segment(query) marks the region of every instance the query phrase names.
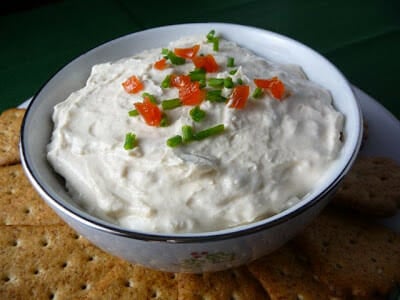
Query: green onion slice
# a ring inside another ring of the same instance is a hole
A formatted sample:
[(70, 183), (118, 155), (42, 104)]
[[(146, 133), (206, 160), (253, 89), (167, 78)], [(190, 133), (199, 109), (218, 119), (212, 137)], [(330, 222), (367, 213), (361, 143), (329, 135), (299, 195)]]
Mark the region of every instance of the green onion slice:
[(190, 72), (189, 74), (191, 81), (202, 81), (206, 79), (206, 73), (205, 69), (201, 68), (196, 68), (196, 69)]
[(217, 135), (221, 133), (225, 130), (225, 128), (224, 124), (220, 124), (213, 127), (208, 128), (204, 130), (197, 132), (194, 137), (197, 140), (202, 140), (208, 137)]
[(219, 38), (217, 37), (215, 37), (213, 41), (213, 50), (215, 51), (219, 51)]
[(171, 62), (172, 64), (177, 65), (181, 65), (185, 64), (186, 60), (184, 58), (176, 56), (173, 51), (169, 51), (167, 55), (167, 57)]
[(187, 143), (193, 141), (194, 139), (193, 127), (188, 125), (184, 125), (183, 127), (182, 125), (182, 139), (183, 143)]
[(165, 127), (169, 126), (169, 121), (166, 115), (167, 114), (163, 114), (160, 122), (160, 127)]
[(263, 94), (263, 90), (261, 88), (257, 87), (256, 87), (252, 94), (252, 97), (255, 98), (260, 98)]
[(133, 133), (127, 133), (125, 137), (124, 148), (125, 150), (129, 150), (133, 149), (136, 145), (137, 144), (136, 135)]
[(233, 67), (235, 66), (234, 59), (233, 57), (228, 57), (227, 60), (227, 67)]
[(207, 35), (206, 37), (208, 42), (211, 43), (213, 43), (213, 50), (215, 51), (219, 51), (219, 38), (215, 36), (215, 30), (211, 30)]
[(131, 117), (139, 116), (139, 112), (135, 109), (130, 111), (129, 110), (128, 115)]
[(150, 94), (151, 93), (144, 92), (142, 95), (143, 98), (148, 97), (153, 104), (158, 104), (156, 99), (154, 95)]
[(222, 78), (209, 78), (207, 81), (208, 85), (214, 88), (222, 88), (224, 84), (224, 79)]
[(169, 52), (169, 49), (165, 48), (164, 49), (163, 47), (161, 52), (164, 57), (164, 58), (168, 59), (168, 56), (167, 56)]
[(223, 82), (224, 87), (230, 89), (234, 87), (234, 84), (231, 77), (226, 77), (224, 80), (224, 84)]
[(215, 37), (215, 32), (216, 34), (215, 30), (211, 30), (207, 35), (206, 37), (208, 42), (212, 42)]
[(180, 99), (178, 98), (173, 98), (175, 99), (171, 99), (163, 100), (161, 103), (162, 109), (165, 110), (169, 110), (174, 109), (178, 107), (182, 106), (182, 103)]
[(164, 88), (170, 88), (171, 84), (171, 75), (167, 75), (163, 80), (161, 83), (161, 87)]
[(182, 144), (183, 140), (182, 142), (182, 137), (179, 135), (175, 135), (177, 136), (174, 136), (170, 138), (166, 141), (167, 146), (171, 147), (172, 148), (176, 147)]
[(200, 122), (205, 118), (206, 114), (207, 113), (198, 106), (195, 106), (194, 108), (189, 111), (191, 112), (189, 112), (192, 119), (196, 122)]
[(237, 71), (237, 69), (232, 69), (234, 70), (229, 71), (230, 76), (231, 75), (235, 75)]
[(212, 102), (223, 103), (225, 103), (227, 100), (227, 98), (221, 95), (222, 90), (208, 90), (206, 94), (206, 99)]
[(239, 85), (242, 85), (243, 84), (243, 80), (240, 78), (238, 78), (236, 83)]

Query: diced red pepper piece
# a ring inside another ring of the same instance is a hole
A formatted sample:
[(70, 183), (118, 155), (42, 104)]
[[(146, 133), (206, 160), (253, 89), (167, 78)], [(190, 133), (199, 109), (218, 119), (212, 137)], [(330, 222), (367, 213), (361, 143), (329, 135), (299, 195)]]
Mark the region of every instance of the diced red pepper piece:
[(202, 68), (206, 70), (206, 72), (212, 73), (218, 71), (219, 67), (213, 55), (209, 54), (208, 55), (202, 56), (194, 56), (192, 60), (194, 64), (197, 68)]
[(254, 79), (254, 83), (255, 83), (257, 87), (269, 90), (272, 96), (277, 99), (279, 100), (283, 99), (283, 98), (285, 94), (285, 87), (282, 81), (277, 77), (274, 77), (270, 79)]
[(232, 92), (230, 99), (230, 103), (229, 107), (232, 108), (239, 109), (243, 109), (245, 106), (249, 97), (250, 89), (248, 85), (237, 85), (239, 86), (235, 86)]
[(149, 97), (145, 97), (143, 101), (144, 102), (139, 102), (134, 104), (135, 108), (144, 119), (147, 124), (151, 126), (159, 127), (162, 117), (162, 113), (158, 106), (156, 104), (152, 103)]
[(167, 60), (164, 58), (163, 58), (159, 60), (154, 63), (154, 68), (158, 70), (164, 70), (166, 68), (167, 64), (166, 65)]
[(172, 87), (180, 88), (191, 83), (191, 80), (189, 75), (171, 75), (170, 81)]
[(206, 91), (201, 89), (200, 90), (200, 85), (198, 81), (194, 81), (196, 82), (191, 82), (179, 88), (179, 97), (184, 105), (188, 105), (195, 106), (201, 104), (201, 102), (205, 99), (206, 95)]
[(174, 50), (174, 54), (177, 56), (188, 59), (191, 59), (196, 56), (200, 48), (200, 45), (197, 44), (192, 47), (188, 48), (175, 48)]
[(199, 81), (191, 81), (190, 76), (186, 75), (171, 75), (171, 86), (178, 88), (179, 92), (179, 97), (183, 105), (198, 105), (205, 99), (206, 95), (206, 91), (201, 89)]
[(137, 76), (133, 75), (134, 76), (129, 77), (126, 81), (122, 83), (122, 85), (126, 92), (132, 94), (137, 93), (144, 89), (143, 83), (139, 80)]

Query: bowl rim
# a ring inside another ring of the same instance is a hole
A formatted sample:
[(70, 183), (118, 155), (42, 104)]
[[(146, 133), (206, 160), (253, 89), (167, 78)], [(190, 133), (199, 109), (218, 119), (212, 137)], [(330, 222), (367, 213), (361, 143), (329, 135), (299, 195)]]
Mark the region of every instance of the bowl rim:
[[(347, 79), (337, 67), (322, 55), (306, 45), (296, 40), (281, 34), (261, 28), (245, 25), (229, 23), (211, 22), (208, 23), (201, 22), (197, 23), (186, 23), (162, 26), (141, 30), (117, 37), (113, 39), (100, 44), (82, 53), (70, 60), (53, 73), (42, 85), (33, 96), (27, 107), (21, 126), (19, 143), (21, 162), (24, 170), (28, 178), (43, 199), (59, 214), (55, 207), (65, 215), (67, 215), (80, 223), (97, 230), (115, 235), (138, 240), (163, 242), (172, 243), (195, 243), (211, 241), (219, 241), (253, 234), (272, 227), (276, 226), (296, 217), (315, 205), (323, 198), (330, 194), (339, 184), (341, 180), (348, 171), (354, 162), (360, 149), (362, 140), (362, 116), (361, 109)], [(125, 38), (136, 33), (143, 33), (150, 31), (182, 26), (203, 25), (213, 26), (211, 25), (218, 25), (238, 27), (261, 31), (270, 35), (298, 44), (320, 57), (339, 74), (349, 87), (350, 92), (353, 96), (358, 114), (359, 133), (352, 152), (348, 160), (337, 176), (333, 178), (325, 189), (294, 210), (287, 209), (272, 216), (251, 223), (214, 231), (207, 232), (181, 233), (157, 233), (131, 230), (123, 228), (115, 224), (108, 222), (77, 208), (73, 209), (69, 208), (65, 199), (61, 201), (53, 197), (48, 191), (45, 183), (41, 182), (36, 175), (29, 162), (25, 141), (25, 127), (33, 107), (41, 92), (54, 77), (69, 65), (80, 58), (99, 48)]]

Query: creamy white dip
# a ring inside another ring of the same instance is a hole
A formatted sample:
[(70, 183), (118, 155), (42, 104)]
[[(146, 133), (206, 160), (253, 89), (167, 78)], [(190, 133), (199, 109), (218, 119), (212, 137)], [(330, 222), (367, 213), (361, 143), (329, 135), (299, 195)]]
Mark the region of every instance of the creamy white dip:
[[(277, 64), (259, 57), (229, 41), (221, 40), (218, 52), (213, 51), (212, 44), (199, 36), (184, 38), (171, 43), (168, 48), (189, 47), (200, 43), (200, 53), (213, 54), (220, 67), (219, 73), (206, 74), (210, 77), (231, 77), (235, 83), (239, 78), (254, 91), (253, 78), (270, 78), (276, 76), (283, 82), (288, 93), (283, 101), (278, 101), (266, 93), (259, 99), (249, 98), (246, 107), (241, 110), (231, 108), (225, 104), (203, 101), (201, 107), (207, 114), (204, 121), (197, 123), (190, 118), (189, 111), (194, 107), (184, 106), (166, 112), (171, 124), (167, 127), (149, 127), (141, 117), (129, 117), (127, 112), (134, 108), (133, 103), (142, 101), (142, 93), (128, 94), (120, 84), (134, 74), (144, 83), (144, 90), (160, 100), (178, 97), (178, 90), (174, 88), (162, 89), (160, 85), (165, 76), (172, 73), (188, 73), (195, 68), (189, 59), (185, 65), (171, 66), (161, 71), (153, 69), (153, 64), (162, 57), (160, 49), (149, 50), (129, 58), (94, 66), (85, 87), (73, 93), (64, 101), (55, 107), (53, 116), (54, 130), (51, 142), (48, 146), (48, 158), (55, 170), (65, 178), (67, 187), (73, 198), (90, 213), (126, 228), (148, 232), (171, 233), (202, 232), (218, 230), (256, 221), (282, 211), (298, 202), (315, 187), (340, 154), (341, 144), (340, 136), (343, 125), (343, 115), (334, 109), (329, 91), (308, 80), (299, 66)], [(196, 131), (223, 123), (226, 131), (220, 135), (174, 148), (166, 147), (166, 139), (180, 133), (182, 125), (191, 125)], [(127, 151), (123, 147), (126, 132), (134, 132), (138, 140), (137, 148)], [(237, 71), (235, 75), (229, 75), (231, 68), (227, 67), (227, 57), (233, 57)], [(223, 93), (229, 96), (230, 89), (224, 89)]]

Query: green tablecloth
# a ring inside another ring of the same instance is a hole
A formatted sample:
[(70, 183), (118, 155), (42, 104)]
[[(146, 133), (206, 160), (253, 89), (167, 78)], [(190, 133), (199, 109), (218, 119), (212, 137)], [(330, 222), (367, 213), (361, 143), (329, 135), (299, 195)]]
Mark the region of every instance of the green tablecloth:
[(109, 40), (131, 32), (162, 25), (193, 22), (229, 22), (255, 26), (277, 32), (301, 41), (324, 55), (338, 67), (351, 82), (372, 96), (393, 113), (396, 117), (400, 119), (400, 96), (398, 90), (400, 86), (400, 0), (314, 0), (306, 1), (284, 0), (273, 1), (265, 0), (244, 0), (220, 1), (216, 0), (188, 1), (146, 1), (108, 0), (67, 0), (63, 1), (49, 1), (44, 5), (40, 5), (37, 0), (28, 11), (20, 4), (18, 9), (7, 7), (0, 12), (0, 111), (16, 106), (31, 96), (61, 67), (75, 57), (89, 49)]

